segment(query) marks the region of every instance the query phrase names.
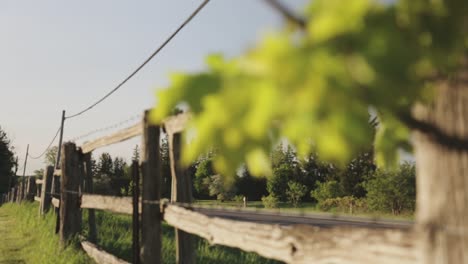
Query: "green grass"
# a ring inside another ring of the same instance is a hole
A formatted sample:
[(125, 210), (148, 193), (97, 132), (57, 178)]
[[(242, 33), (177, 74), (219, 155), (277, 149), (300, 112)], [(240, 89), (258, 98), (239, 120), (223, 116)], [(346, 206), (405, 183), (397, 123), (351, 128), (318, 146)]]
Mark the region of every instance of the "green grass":
[(38, 203), (24, 203), (20, 205), (11, 203), (0, 206), (0, 263), (34, 263), (72, 264), (93, 263), (93, 261), (73, 244), (65, 248), (59, 247), (59, 237), (54, 233), (55, 229), (55, 215), (51, 212), (42, 218), (38, 216)]
[[(107, 251), (127, 261), (131, 261), (132, 254), (131, 251), (132, 240), (131, 223), (131, 216), (113, 214), (108, 212), (96, 211), (96, 219), (98, 238), (98, 244)], [(281, 263), (276, 261), (265, 259), (254, 253), (249, 253), (236, 249), (220, 246), (213, 246), (209, 244), (204, 240), (196, 237), (196, 246), (197, 250), (196, 254), (196, 258), (197, 263), (212, 264), (233, 263), (258, 264), (266, 264)], [(163, 263), (175, 263), (175, 247), (174, 228), (164, 224), (162, 225), (163, 235)], [(86, 223), (86, 217), (85, 215), (83, 223)]]
[[(59, 237), (54, 233), (55, 227), (55, 215), (51, 212), (42, 218), (38, 217), (38, 205), (34, 203), (23, 203), (22, 205), (12, 204), (6, 204), (0, 207), (0, 235), (2, 243), (0, 243), (0, 263), (45, 263), (70, 264), (93, 263), (90, 258), (74, 244), (62, 249), (59, 245)], [(121, 215), (100, 211), (96, 211), (96, 219), (98, 234), (98, 246), (124, 260), (131, 261), (132, 256), (131, 249), (132, 241), (131, 216)], [(212, 246), (204, 240), (196, 237), (197, 263), (215, 264), (232, 263), (243, 263), (274, 264), (279, 262), (263, 258), (256, 254), (221, 246)], [(175, 247), (174, 228), (163, 223), (163, 263), (175, 263)], [(87, 210), (84, 210), (83, 219), (83, 235), (87, 236)]]

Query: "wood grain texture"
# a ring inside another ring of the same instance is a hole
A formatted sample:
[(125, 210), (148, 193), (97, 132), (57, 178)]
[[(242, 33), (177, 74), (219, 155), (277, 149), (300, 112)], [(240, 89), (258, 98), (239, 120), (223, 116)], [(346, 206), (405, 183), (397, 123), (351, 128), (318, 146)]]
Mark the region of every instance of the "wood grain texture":
[[(169, 134), (169, 150), (170, 164), (172, 179), (171, 202), (190, 203), (193, 201), (192, 192), (192, 186), (191, 179), (187, 172), (187, 168), (182, 164), (181, 159), (182, 137), (181, 133)], [(195, 242), (193, 236), (181, 229), (175, 228), (176, 250), (176, 263), (190, 264), (195, 262)]]
[[(443, 143), (435, 136), (429, 132), (415, 131), (413, 135), (414, 153), (416, 160), (417, 203), (416, 220), (418, 227), (424, 234), (421, 240), (421, 250), (424, 257), (422, 264), (468, 263), (468, 148), (463, 148), (461, 144), (457, 147), (447, 142)], [(413, 115), (419, 120), (439, 129), (446, 135), (468, 141), (468, 61), (465, 57), (465, 64), (463, 69), (450, 75), (449, 79), (435, 83), (434, 100), (428, 105), (417, 104), (413, 109)]]
[(416, 249), (417, 233), (411, 230), (389, 229), (380, 229), (339, 226), (331, 228), (323, 228), (303, 225), (285, 226), (230, 220), (207, 216), (184, 208), (172, 205), (166, 205), (164, 212), (164, 220), (169, 224), (188, 233), (194, 234), (206, 239), (211, 243), (233, 247), (250, 252), (254, 252), (265, 257), (283, 261), (287, 263), (312, 263), (316, 264), (337, 263), (355, 264), (359, 263), (408, 264), (418, 263), (420, 259)]
[(83, 249), (92, 259), (96, 261), (96, 263), (103, 264), (131, 264), (114, 256), (99, 248), (99, 247), (92, 243), (87, 241), (83, 241), (82, 240), (81, 245)]
[(62, 246), (67, 244), (71, 238), (81, 231), (81, 221), (82, 217), (79, 205), (79, 191), (81, 182), (80, 163), (81, 158), (75, 144), (70, 142), (68, 142), (62, 145), (61, 169), (62, 168), (60, 204), (59, 213), (60, 218), (59, 229), (60, 242)]
[[(148, 113), (146, 111), (144, 121), (143, 144), (142, 161), (141, 165), (142, 169), (142, 200), (159, 201), (161, 194), (161, 166), (160, 151), (159, 147), (160, 143), (160, 126), (150, 125), (148, 121)], [(141, 224), (142, 228), (141, 247), (141, 257), (142, 263), (162, 263), (162, 236), (161, 219), (162, 221), (161, 211), (159, 206), (145, 203), (142, 207)]]
[(182, 132), (185, 128), (191, 116), (189, 113), (182, 113), (168, 118), (163, 121), (164, 127), (165, 132), (168, 134), (173, 134)]
[(81, 147), (83, 153), (88, 153), (98, 148), (106, 146), (127, 140), (142, 134), (142, 124), (141, 122), (132, 126), (119, 131), (111, 135), (102, 137), (93, 141), (86, 143)]
[[(131, 215), (133, 211), (132, 202), (132, 197), (122, 197), (108, 196), (88, 194), (83, 194), (81, 201), (81, 208), (95, 209), (102, 210), (110, 211), (116, 213), (127, 214)], [(140, 204), (141, 207), (141, 201)]]

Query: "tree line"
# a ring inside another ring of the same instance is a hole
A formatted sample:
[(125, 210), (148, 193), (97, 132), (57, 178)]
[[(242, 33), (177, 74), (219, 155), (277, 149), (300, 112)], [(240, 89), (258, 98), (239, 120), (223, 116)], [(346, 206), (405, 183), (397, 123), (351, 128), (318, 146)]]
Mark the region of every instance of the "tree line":
[[(315, 203), (322, 210), (347, 210), (351, 208), (362, 210), (391, 212), (397, 214), (415, 210), (415, 165), (410, 163), (403, 163), (394, 169), (383, 169), (377, 168), (372, 148), (359, 154), (346, 165), (323, 161), (316, 153), (300, 159), (295, 150), (287, 144), (280, 144), (271, 151), (270, 157), (272, 166), (272, 174), (267, 177), (259, 177), (253, 176), (245, 165), (238, 169), (235, 177), (225, 177), (214, 170), (213, 162), (214, 152), (200, 157), (188, 167), (187, 172), (193, 180), (193, 194), (195, 199), (216, 199), (220, 201), (240, 200), (244, 197), (250, 201), (262, 201), (265, 207), (291, 206), (300, 207), (302, 202)], [(92, 170), (94, 181), (94, 192), (98, 194), (121, 196), (131, 195), (131, 174), (130, 165), (124, 158), (104, 152), (97, 157), (92, 157)], [(7, 192), (8, 188), (17, 180), (15, 176), (18, 165), (14, 155), (14, 150), (5, 132), (0, 129), (0, 184), (1, 192)], [(162, 137), (160, 152), (162, 167), (162, 197), (170, 198), (171, 181), (168, 138)], [(57, 147), (52, 147), (45, 155), (44, 162), (48, 165), (55, 165)], [(133, 150), (132, 160), (140, 160), (140, 152), (137, 144)], [(35, 176), (39, 178), (43, 177), (43, 169), (35, 170)]]
[(323, 210), (352, 210), (390, 212), (394, 214), (414, 211), (415, 205), (415, 167), (413, 163), (405, 162), (392, 169), (377, 168), (372, 149), (363, 152), (353, 159), (348, 164), (342, 165), (322, 161), (316, 153), (300, 159), (291, 146), (284, 144), (280, 144), (271, 152), (272, 174), (268, 177), (255, 177), (250, 174), (248, 168), (244, 166), (239, 170), (234, 180), (215, 173), (212, 166), (212, 157), (208, 156), (198, 160), (193, 178), (195, 195), (199, 198), (216, 198), (221, 201), (239, 199), (235, 196), (244, 196), (249, 200), (262, 200), (265, 207), (277, 207), (281, 204), (297, 207), (303, 202), (316, 203), (319, 208)]

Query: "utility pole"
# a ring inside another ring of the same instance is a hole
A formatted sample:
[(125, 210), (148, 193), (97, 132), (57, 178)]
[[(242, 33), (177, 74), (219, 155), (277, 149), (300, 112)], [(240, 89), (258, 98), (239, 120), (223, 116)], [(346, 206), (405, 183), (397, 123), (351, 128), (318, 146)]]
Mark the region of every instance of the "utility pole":
[(60, 132), (59, 142), (57, 155), (56, 160), (55, 168), (58, 169), (60, 169), (60, 163), (61, 153), (61, 149), (63, 137), (64, 126), (65, 116), (65, 110), (63, 110), (62, 113), (61, 125)]
[[(23, 174), (21, 188), (21, 196), (25, 195), (24, 194), (25, 188), (25, 175), (27, 163), (28, 156), (29, 150), (29, 143), (27, 146), (27, 149), (25, 157), (24, 165), (23, 170)], [(22, 197), (21, 197), (17, 200), (21, 201), (22, 199)]]

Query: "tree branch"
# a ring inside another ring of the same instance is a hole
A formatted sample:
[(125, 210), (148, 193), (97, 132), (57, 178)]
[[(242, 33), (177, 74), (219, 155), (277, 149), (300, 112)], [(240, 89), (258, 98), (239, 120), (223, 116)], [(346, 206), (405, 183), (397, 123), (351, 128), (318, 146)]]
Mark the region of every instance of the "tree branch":
[(268, 4), (279, 12), (283, 16), (288, 20), (292, 22), (298, 26), (302, 29), (306, 29), (306, 21), (302, 18), (301, 18), (296, 15), (289, 9), (285, 6), (278, 2), (278, 0), (265, 0)]
[(449, 135), (443, 131), (438, 127), (434, 125), (421, 120), (416, 119), (415, 117), (408, 113), (399, 113), (398, 118), (407, 126), (412, 129), (423, 133), (430, 137), (433, 140), (443, 146), (459, 151), (468, 151), (468, 139), (464, 138), (456, 137), (458, 136)]

